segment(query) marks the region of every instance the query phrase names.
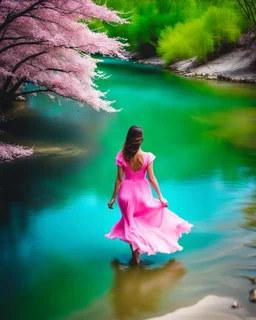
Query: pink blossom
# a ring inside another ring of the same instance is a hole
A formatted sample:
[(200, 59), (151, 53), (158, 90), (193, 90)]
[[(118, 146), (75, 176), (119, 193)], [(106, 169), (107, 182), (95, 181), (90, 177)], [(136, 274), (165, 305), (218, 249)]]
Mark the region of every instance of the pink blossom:
[(119, 17), (117, 12), (110, 10), (105, 6), (98, 6), (90, 0), (11, 0), (1, 0), (0, 6), (0, 87), (4, 89), (4, 94), (15, 96), (22, 94), (22, 84), (27, 81), (31, 81), (37, 86), (45, 86), (49, 92), (54, 92), (66, 97), (75, 99), (82, 103), (87, 103), (97, 110), (103, 109), (110, 112), (116, 111), (106, 99), (104, 94), (98, 90), (92, 79), (103, 76), (95, 70), (97, 61), (89, 55), (99, 53), (103, 55), (123, 57), (122, 52), (124, 45), (119, 39), (110, 38), (104, 33), (97, 33), (90, 30), (86, 24), (76, 21), (81, 18), (88, 22), (92, 17), (106, 22), (127, 23), (127, 21)]
[(15, 145), (0, 143), (0, 163), (12, 161), (16, 159), (23, 158), (29, 156), (33, 153), (33, 149), (27, 147)]

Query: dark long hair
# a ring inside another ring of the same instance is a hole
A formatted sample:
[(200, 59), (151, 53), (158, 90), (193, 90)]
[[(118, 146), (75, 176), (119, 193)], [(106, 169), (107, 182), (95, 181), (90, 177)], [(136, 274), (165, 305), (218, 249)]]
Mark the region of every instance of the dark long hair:
[(143, 132), (141, 127), (133, 125), (129, 128), (124, 145), (123, 144), (122, 154), (124, 158), (127, 162), (129, 162), (137, 152), (139, 149), (143, 140)]

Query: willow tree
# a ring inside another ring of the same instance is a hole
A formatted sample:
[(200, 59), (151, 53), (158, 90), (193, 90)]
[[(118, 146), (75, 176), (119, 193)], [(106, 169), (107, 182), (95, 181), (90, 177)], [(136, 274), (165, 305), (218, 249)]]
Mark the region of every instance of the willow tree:
[[(126, 21), (118, 16), (117, 12), (109, 9), (105, 6), (98, 6), (90, 0), (0, 0), (0, 101), (1, 109), (9, 105), (14, 98), (20, 95), (39, 92), (50, 95), (54, 92), (62, 96), (72, 98), (82, 103), (86, 103), (98, 110), (103, 109), (110, 112), (115, 111), (110, 102), (106, 100), (104, 93), (100, 92), (95, 84), (93, 79), (104, 76), (96, 71), (96, 60), (89, 55), (97, 53), (112, 56), (121, 56), (123, 44), (116, 38), (110, 38), (104, 33), (92, 32), (86, 24), (79, 23), (79, 18), (89, 22), (92, 18), (101, 20), (108, 23), (125, 23)], [(31, 82), (36, 86), (32, 91), (24, 90), (25, 82)]]

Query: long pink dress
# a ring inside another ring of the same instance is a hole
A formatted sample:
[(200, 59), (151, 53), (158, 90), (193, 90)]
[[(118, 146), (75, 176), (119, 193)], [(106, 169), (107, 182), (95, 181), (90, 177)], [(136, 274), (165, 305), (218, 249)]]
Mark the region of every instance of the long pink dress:
[(116, 164), (123, 167), (125, 176), (120, 188), (118, 195), (118, 202), (122, 215), (121, 219), (114, 225), (110, 233), (105, 235), (107, 238), (114, 239), (118, 238), (132, 245), (133, 250), (138, 249), (139, 253), (155, 254), (156, 252), (167, 253), (171, 253), (184, 248), (178, 244), (178, 240), (183, 233), (189, 233), (193, 225), (182, 219), (172, 212), (157, 199), (153, 197), (148, 179), (146, 179), (147, 165), (156, 158), (151, 152), (146, 153), (142, 167), (139, 171), (133, 172), (123, 157), (121, 150), (116, 157)]

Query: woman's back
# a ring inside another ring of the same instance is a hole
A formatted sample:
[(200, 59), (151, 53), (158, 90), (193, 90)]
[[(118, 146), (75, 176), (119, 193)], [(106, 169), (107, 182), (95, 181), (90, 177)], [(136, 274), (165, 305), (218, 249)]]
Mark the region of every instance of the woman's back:
[(123, 156), (122, 151), (119, 151), (116, 157), (116, 164), (123, 167), (126, 180), (130, 180), (135, 181), (144, 180), (146, 175), (147, 169), (147, 165), (155, 159), (155, 156), (150, 152), (145, 152), (138, 154), (133, 163), (130, 163), (125, 160)]
[(145, 159), (147, 153), (142, 151), (138, 151), (130, 161), (128, 162), (130, 170), (134, 172), (141, 170), (144, 163)]

